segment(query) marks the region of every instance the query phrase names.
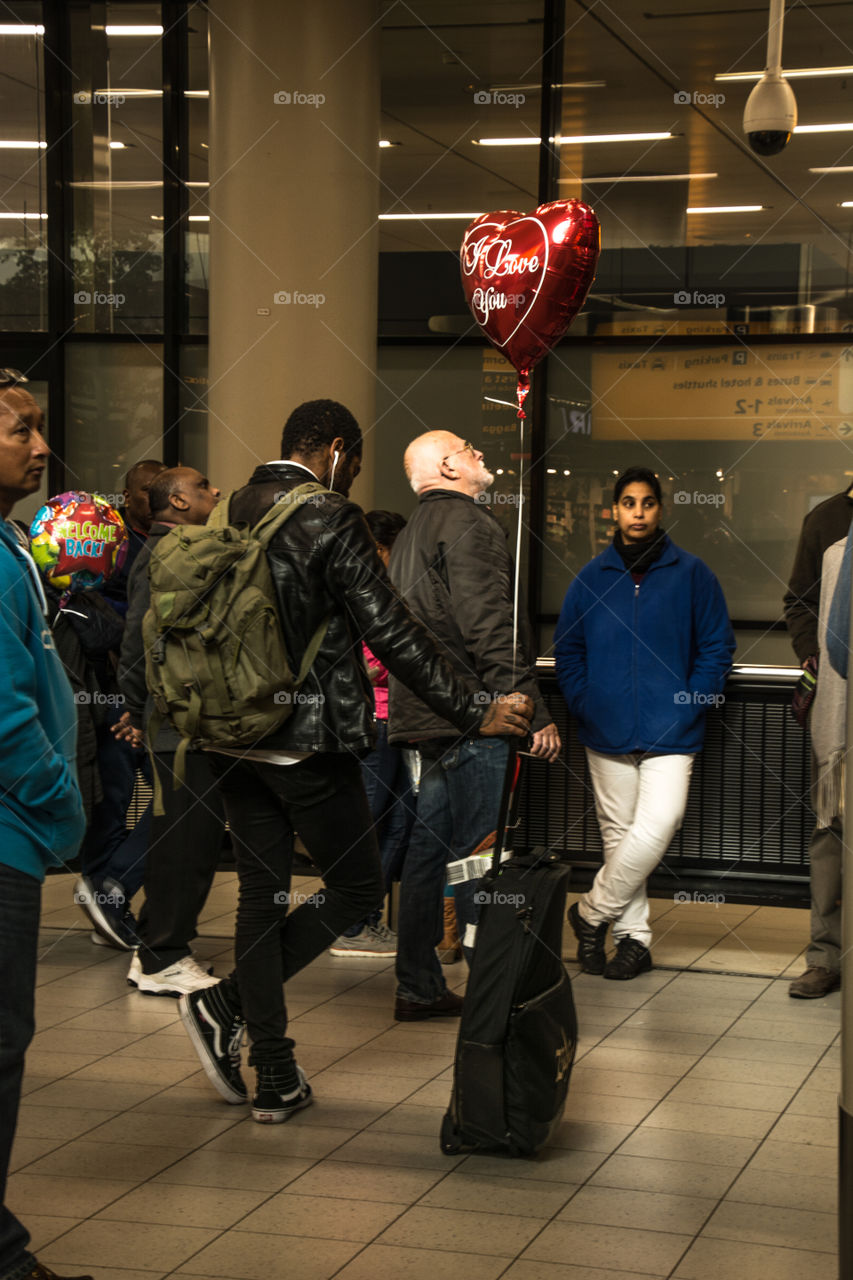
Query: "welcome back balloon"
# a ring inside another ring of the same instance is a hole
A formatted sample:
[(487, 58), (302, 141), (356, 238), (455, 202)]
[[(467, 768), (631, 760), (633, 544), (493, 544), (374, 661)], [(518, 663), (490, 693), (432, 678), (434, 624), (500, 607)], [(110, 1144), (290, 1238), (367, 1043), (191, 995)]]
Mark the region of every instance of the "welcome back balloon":
[(73, 491), (51, 498), (37, 513), (30, 527), (30, 549), (39, 570), (49, 583), (65, 594), (78, 590), (92, 589), (101, 586), (123, 562), (127, 547), (127, 533), (121, 514), (100, 495)]

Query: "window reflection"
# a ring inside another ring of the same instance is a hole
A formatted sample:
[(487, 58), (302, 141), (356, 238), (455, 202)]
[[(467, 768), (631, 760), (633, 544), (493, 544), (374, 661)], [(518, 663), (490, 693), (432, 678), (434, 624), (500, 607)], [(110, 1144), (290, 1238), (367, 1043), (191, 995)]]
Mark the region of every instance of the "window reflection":
[[(163, 323), (162, 280), (163, 189), (162, 184), (162, 63), (159, 4), (124, 5), (75, 6), (70, 14), (73, 82), (72, 108), (73, 166), (73, 231), (71, 243), (75, 332), (124, 333), (161, 331)], [(135, 28), (151, 28), (149, 34), (126, 34), (131, 18)]]
[(0, 317), (0, 327), (6, 330), (31, 331), (47, 329), (47, 216), (45, 182), (44, 75), (40, 3), (3, 4), (3, 24), (11, 32), (0, 36), (0, 76), (4, 108), (0, 125)]

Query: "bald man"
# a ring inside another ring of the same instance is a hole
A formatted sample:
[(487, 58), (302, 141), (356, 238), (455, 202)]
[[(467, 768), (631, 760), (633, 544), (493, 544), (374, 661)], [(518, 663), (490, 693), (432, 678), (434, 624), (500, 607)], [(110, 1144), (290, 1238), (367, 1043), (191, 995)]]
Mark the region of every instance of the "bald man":
[[(562, 746), (533, 677), (536, 655), (527, 618), (520, 615), (516, 658), (513, 643), (514, 568), (505, 537), (483, 497), (495, 479), (485, 466), (482, 452), (450, 431), (430, 431), (412, 441), (404, 455), (405, 472), (419, 500), (416, 511), (396, 541), (389, 566), (390, 576), (413, 613), (426, 626), (455, 671), (484, 702), (518, 687), (535, 701), (531, 753), (552, 762)], [(496, 738), (488, 742), (462, 736), (394, 678), (389, 679), (389, 740), (418, 747), (423, 758), (417, 821), (403, 866), (398, 931), (396, 1019), (403, 1021), (458, 1014), (463, 1001), (447, 989), (435, 951), (443, 933), (443, 897), (447, 862), (466, 856), (496, 828), (508, 753), (508, 741)], [(478, 912), (474, 899), (478, 881), (455, 886), (458, 927), (468, 959)]]

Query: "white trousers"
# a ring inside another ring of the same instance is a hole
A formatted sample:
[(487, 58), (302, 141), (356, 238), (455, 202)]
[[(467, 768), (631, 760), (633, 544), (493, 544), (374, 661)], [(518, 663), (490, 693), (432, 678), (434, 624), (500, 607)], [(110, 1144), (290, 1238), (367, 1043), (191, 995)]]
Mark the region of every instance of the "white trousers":
[(638, 754), (610, 756), (586, 748), (605, 860), (589, 892), (579, 900), (582, 918), (594, 925), (612, 921), (615, 941), (630, 935), (648, 947), (651, 941), (646, 880), (664, 855), (684, 816), (694, 755), (643, 756)]

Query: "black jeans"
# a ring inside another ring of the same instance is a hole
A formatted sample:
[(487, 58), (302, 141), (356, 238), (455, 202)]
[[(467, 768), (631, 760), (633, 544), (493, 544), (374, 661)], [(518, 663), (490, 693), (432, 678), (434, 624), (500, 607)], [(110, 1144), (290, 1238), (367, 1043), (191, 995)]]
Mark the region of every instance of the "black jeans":
[(29, 1233), (4, 1203), (9, 1161), (17, 1120), (25, 1053), (34, 1031), (34, 997), (41, 886), (35, 878), (4, 864), (0, 864), (0, 1275), (25, 1273), (32, 1258), (27, 1249)]
[[(210, 753), (232, 834), (240, 886), (235, 945), (236, 970), (222, 985), (222, 994), (245, 1019), (252, 1044), (251, 1065), (277, 1061), (290, 1054), (294, 1042), (286, 1036), (287, 1018), (283, 984), (325, 950), (348, 927), (382, 904), (384, 889), (379, 853), (357, 758), (340, 753), (319, 753), (295, 765), (281, 766)], [(289, 910), (294, 831), (298, 833), (324, 880), (324, 889)]]
[(150, 841), (145, 862), (145, 901), (138, 919), (139, 959), (144, 973), (157, 973), (190, 954), (190, 943), (196, 935), (198, 916), (205, 902), (219, 861), (224, 830), (224, 812), (209, 754), (201, 751), (188, 751), (186, 755), (184, 785), (174, 788), (174, 752), (158, 751), (153, 753), (162, 789), (164, 816), (152, 816)]

